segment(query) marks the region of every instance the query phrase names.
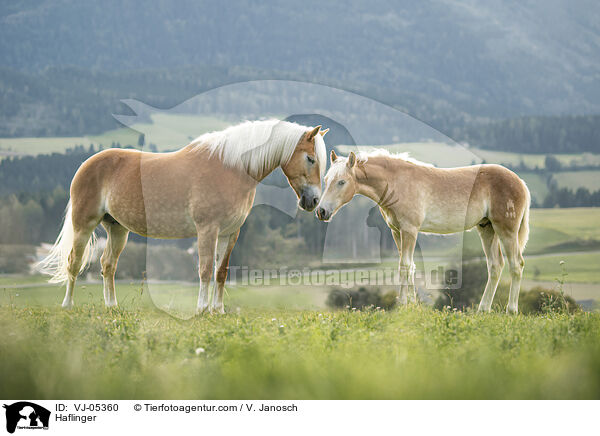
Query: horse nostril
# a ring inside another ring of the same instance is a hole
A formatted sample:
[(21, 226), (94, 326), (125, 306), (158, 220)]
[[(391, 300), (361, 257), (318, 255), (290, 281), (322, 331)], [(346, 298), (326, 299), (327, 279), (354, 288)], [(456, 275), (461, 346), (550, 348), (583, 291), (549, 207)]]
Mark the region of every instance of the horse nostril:
[(318, 198), (317, 197), (313, 197), (312, 202), (312, 207), (316, 206), (318, 202)]

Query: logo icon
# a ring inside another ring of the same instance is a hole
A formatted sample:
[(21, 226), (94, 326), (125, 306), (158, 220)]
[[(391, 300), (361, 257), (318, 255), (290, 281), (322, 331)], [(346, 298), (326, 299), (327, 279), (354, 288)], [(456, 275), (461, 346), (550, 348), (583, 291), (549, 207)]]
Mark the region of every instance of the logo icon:
[(22, 429), (48, 429), (50, 416), (50, 411), (43, 407), (31, 402), (22, 401), (7, 405), (2, 405), (6, 410), (6, 428), (9, 433), (14, 433), (17, 428)]

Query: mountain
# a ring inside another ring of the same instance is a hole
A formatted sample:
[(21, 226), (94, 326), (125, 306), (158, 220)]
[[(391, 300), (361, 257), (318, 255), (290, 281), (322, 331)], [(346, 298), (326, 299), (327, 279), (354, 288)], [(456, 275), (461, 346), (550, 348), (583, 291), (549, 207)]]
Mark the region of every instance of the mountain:
[[(203, 81), (202, 74), (212, 68), (211, 83), (217, 85), (237, 77), (266, 78), (290, 78), (334, 85), (390, 103), (442, 129), (477, 118), (508, 118), (529, 115), (599, 114), (600, 108), (600, 6), (593, 0), (564, 1), (550, 0), (488, 2), (471, 0), (418, 2), (375, 1), (318, 2), (314, 0), (260, 3), (231, 0), (226, 2), (189, 0), (173, 1), (141, 1), (17, 0), (0, 5), (0, 42), (1, 64), (9, 73), (27, 73), (38, 87), (60, 88), (58, 99), (78, 82), (47, 83), (48, 69), (75, 67), (92, 75), (105, 74), (114, 78), (99, 95), (125, 93), (119, 84), (122, 73), (161, 71), (165, 92), (177, 86), (165, 77), (187, 71), (186, 82)], [(167, 95), (148, 87), (134, 94), (141, 100), (166, 100)], [(185, 95), (203, 87), (179, 84), (178, 92)], [(225, 71), (221, 79), (214, 69)], [(12, 82), (1, 84), (3, 92)], [(192, 73), (198, 67), (196, 79)]]

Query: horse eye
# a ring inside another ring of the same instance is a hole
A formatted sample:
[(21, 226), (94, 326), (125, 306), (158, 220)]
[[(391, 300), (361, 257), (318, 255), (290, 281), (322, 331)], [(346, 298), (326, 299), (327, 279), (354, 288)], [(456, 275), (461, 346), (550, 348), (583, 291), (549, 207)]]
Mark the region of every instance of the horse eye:
[(345, 180), (340, 180), (338, 183), (339, 186), (341, 186), (345, 184), (346, 183)]
[(315, 163), (315, 159), (312, 157), (307, 155), (307, 159), (310, 164), (314, 164)]

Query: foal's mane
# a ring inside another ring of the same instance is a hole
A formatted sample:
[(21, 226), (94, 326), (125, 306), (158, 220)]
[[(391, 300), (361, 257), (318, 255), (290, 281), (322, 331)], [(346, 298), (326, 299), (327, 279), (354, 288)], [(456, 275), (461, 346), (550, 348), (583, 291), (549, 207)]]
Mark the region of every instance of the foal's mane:
[(410, 163), (421, 166), (430, 167), (434, 167), (434, 165), (432, 164), (420, 161), (411, 157), (408, 152), (396, 153), (391, 153), (385, 149), (373, 149), (375, 150), (363, 151), (359, 151), (356, 155), (359, 163), (363, 163), (367, 162), (369, 157), (385, 157), (393, 159), (399, 159), (404, 161)]
[[(208, 149), (211, 155), (217, 155), (226, 166), (232, 167), (247, 171), (252, 176), (262, 175), (265, 171), (287, 163), (291, 158), (298, 143), (302, 137), (311, 128), (294, 123), (273, 119), (257, 121), (247, 121), (220, 131), (211, 132), (201, 135), (190, 144), (194, 149), (203, 150)], [(326, 151), (322, 135), (318, 134), (315, 137), (315, 145), (316, 157), (322, 172), (326, 166)]]

